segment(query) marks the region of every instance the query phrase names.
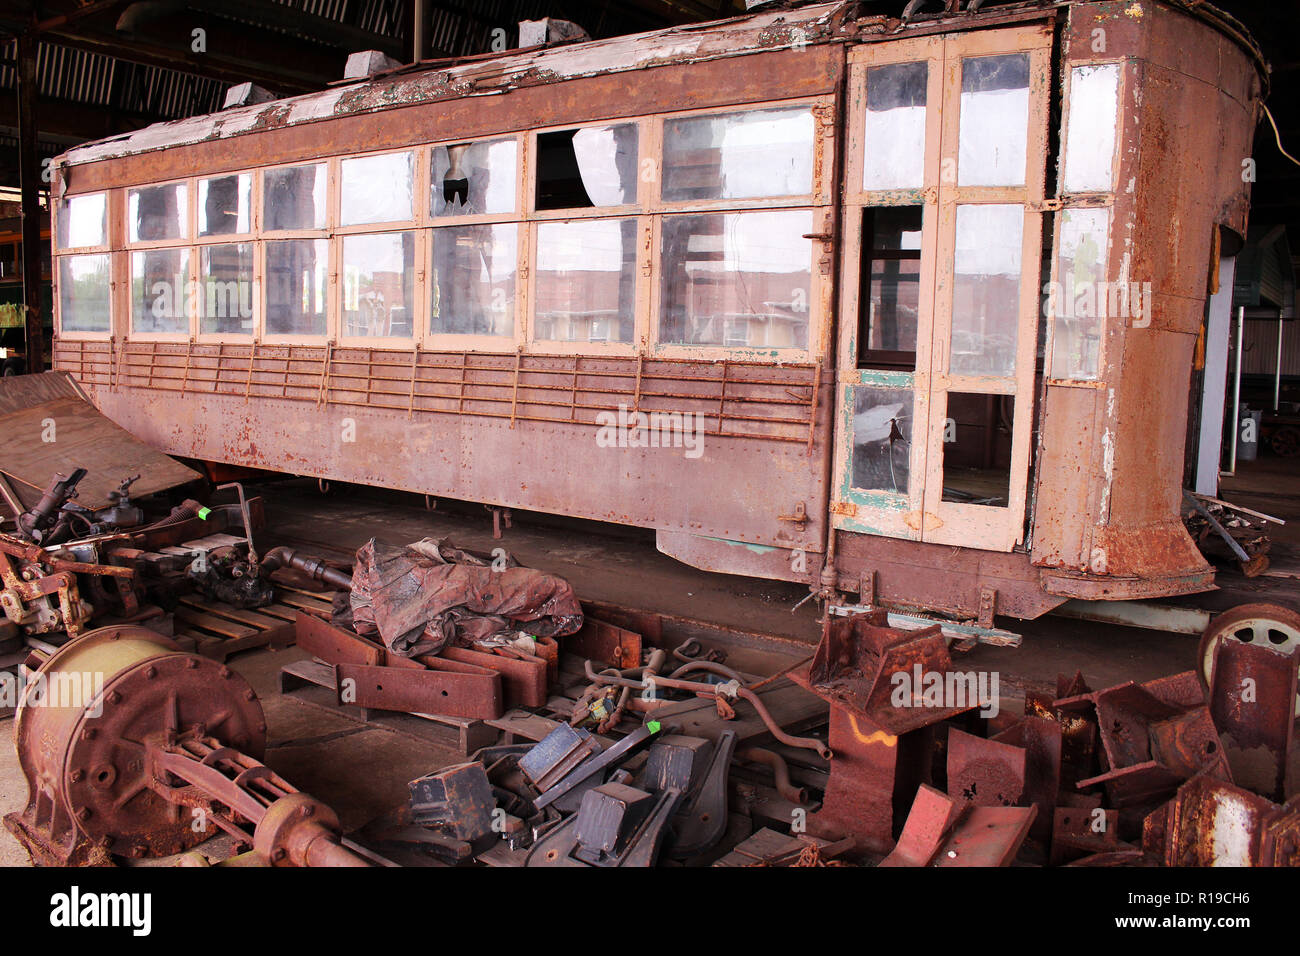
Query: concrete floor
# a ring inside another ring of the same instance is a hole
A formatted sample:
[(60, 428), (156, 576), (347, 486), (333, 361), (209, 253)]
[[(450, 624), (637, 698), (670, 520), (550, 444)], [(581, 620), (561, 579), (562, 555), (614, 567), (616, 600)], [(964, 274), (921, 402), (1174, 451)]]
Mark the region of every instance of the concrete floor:
[[(658, 611), (808, 643), (810, 652), (820, 633), (812, 602), (791, 613), (807, 590), (795, 585), (707, 573), (687, 567), (655, 551), (653, 533), (519, 513), (502, 541), (493, 541), (490, 513), (477, 507), (448, 502), (429, 512), (418, 496), (352, 487), (321, 496), (312, 481), (269, 482), (249, 489), (265, 497), (269, 526), (257, 542), (262, 549), (282, 543), (316, 550), (321, 556), (346, 558), (371, 535), (398, 543), (448, 535), (457, 546), (484, 553), (503, 545), (523, 563), (567, 577), (581, 597)], [(270, 741), (266, 762), (290, 781), (336, 809), (346, 829), (353, 829), (405, 800), (407, 781), (460, 758), (452, 751), (390, 728), (369, 726), (277, 692), (280, 667), (308, 656), (292, 648), (249, 652), (230, 661), (253, 685), (266, 711)], [(1094, 688), (1162, 676), (1196, 667), (1195, 637), (1048, 617), (1032, 622), (999, 621), (1025, 637), (1019, 649), (980, 646), (958, 659), (961, 668), (999, 671), (1005, 694), (1028, 685), (1052, 685), (1058, 673), (1082, 670)], [(1285, 519), (1300, 519), (1300, 482), (1295, 464), (1267, 459), (1243, 466), (1224, 486), (1221, 496)], [(1248, 581), (1229, 569), (1220, 576), (1223, 591), (1187, 600), (1212, 609), (1252, 600), (1289, 599), (1299, 607), (1300, 582), (1273, 578)], [(0, 748), (0, 814), (23, 808), (27, 789), (12, 747)], [(1274, 559), (1293, 562), (1300, 551), (1300, 520), (1277, 530)], [(6, 830), (0, 833), (0, 865), (29, 865), (25, 852)], [(10, 719), (0, 723), (0, 732), (11, 733)]]

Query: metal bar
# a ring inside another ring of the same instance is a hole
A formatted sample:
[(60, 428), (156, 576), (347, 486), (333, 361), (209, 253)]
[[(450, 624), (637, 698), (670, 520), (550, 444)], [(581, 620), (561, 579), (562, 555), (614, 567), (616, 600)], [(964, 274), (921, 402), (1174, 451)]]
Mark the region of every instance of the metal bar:
[[(1249, 556), (1236, 540), (1197, 498), (1184, 491), (1184, 499), (1191, 504), (1201, 514), (1220, 536), (1242, 564), (1248, 564), (1251, 560)], [(1235, 447), (1236, 433), (1234, 429), (1234, 449)]]
[(336, 683), (340, 703), (351, 703), (362, 707), (427, 715), (450, 716), (479, 719), (497, 719), (504, 712), (502, 700), (502, 682), (498, 674), (487, 675), (338, 663), (335, 667)]
[(1113, 624), (1175, 633), (1201, 635), (1207, 627), (1212, 616), (1210, 612), (1201, 609), (1149, 603), (1137, 601), (1093, 601), (1073, 599), (1048, 613), (1059, 617)]

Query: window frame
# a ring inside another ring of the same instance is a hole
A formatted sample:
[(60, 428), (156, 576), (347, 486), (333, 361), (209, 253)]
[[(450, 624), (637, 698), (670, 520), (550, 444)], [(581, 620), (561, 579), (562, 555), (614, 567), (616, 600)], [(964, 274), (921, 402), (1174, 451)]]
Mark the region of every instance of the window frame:
[[(187, 343), (195, 340), (197, 328), (197, 309), (190, 294), (198, 282), (196, 245), (197, 219), (196, 207), (197, 175), (183, 178), (134, 185), (122, 188), (122, 250), (125, 277), (124, 306), (125, 335), (128, 340), (161, 343)], [(187, 321), (184, 331), (161, 332), (139, 331), (134, 328), (133, 271), (134, 257), (138, 254), (173, 249), (187, 250), (188, 256), (187, 284), (184, 292), (185, 310)], [(174, 239), (130, 241), (130, 199), (132, 193), (146, 189), (177, 185), (185, 186), (186, 204), (183, 213), (185, 232), (181, 237)]]
[[(55, 312), (54, 334), (59, 338), (66, 338), (71, 341), (111, 341), (115, 335), (120, 310), (117, 298), (119, 292), (121, 252), (115, 239), (119, 216), (115, 208), (121, 194), (121, 190), (109, 188), (74, 194), (50, 202), (51, 284), (52, 305)], [(65, 258), (95, 254), (108, 256), (109, 263), (108, 318), (107, 328), (102, 331), (64, 329), (61, 293), (61, 261)], [(100, 194), (105, 195), (105, 214), (104, 243), (92, 246), (61, 246), (58, 241), (62, 204), (65, 199)]]

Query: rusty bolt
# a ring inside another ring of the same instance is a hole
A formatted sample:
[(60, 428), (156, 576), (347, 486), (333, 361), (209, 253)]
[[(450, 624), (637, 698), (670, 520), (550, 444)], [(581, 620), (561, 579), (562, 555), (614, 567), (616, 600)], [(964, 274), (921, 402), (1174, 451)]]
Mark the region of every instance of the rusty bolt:
[(98, 728), (88, 727), (83, 729), (82, 734), (82, 740), (87, 741), (94, 740), (98, 735)]
[(74, 769), (69, 776), (71, 782), (76, 783), (83, 779), (85, 775), (85, 771), (81, 769)]
[(272, 853), (271, 858), (273, 862), (280, 862), (286, 857), (286, 851), (282, 848), (276, 848)]
[(254, 691), (250, 688), (244, 692), (244, 699), (251, 701), (256, 700), (256, 695)]
[(299, 815), (304, 818), (311, 818), (314, 814), (314, 806), (310, 805), (302, 805), (299, 810)]
[(84, 821), (90, 818), (92, 814), (90, 807), (82, 807), (77, 811), (76, 815), (79, 820)]
[(109, 692), (106, 696), (106, 701), (111, 704), (115, 705), (121, 702), (122, 697), (118, 691), (114, 690)]
[(187, 669), (196, 669), (199, 665), (197, 658), (191, 657), (186, 659), (185, 665)]
[(225, 679), (229, 679), (232, 675), (232, 671), (226, 666), (219, 667), (218, 675)]
[(146, 679), (154, 679), (157, 675), (157, 669), (152, 665), (148, 665), (143, 672)]

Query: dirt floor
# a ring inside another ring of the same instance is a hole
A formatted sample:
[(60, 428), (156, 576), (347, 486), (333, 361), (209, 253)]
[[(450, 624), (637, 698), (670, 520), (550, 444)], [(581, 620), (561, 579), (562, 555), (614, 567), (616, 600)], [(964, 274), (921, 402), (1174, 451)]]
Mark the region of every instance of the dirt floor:
[[(810, 653), (819, 636), (816, 608), (811, 601), (794, 611), (807, 589), (795, 585), (707, 573), (687, 567), (657, 552), (651, 532), (518, 513), (501, 541), (493, 540), (491, 513), (477, 506), (445, 502), (431, 512), (419, 496), (350, 487), (322, 496), (314, 481), (290, 480), (248, 486), (265, 497), (269, 526), (257, 541), (260, 549), (282, 544), (345, 560), (371, 536), (398, 543), (448, 535), (458, 547), (481, 552), (504, 546), (523, 563), (567, 577), (582, 598), (647, 609), (806, 644)], [(461, 758), (458, 753), (421, 734), (394, 727), (369, 725), (278, 692), (279, 668), (309, 656), (292, 649), (249, 651), (230, 663), (252, 683), (266, 710), (270, 741), (266, 762), (291, 782), (336, 808), (346, 829), (356, 828), (406, 799), (408, 781)], [(999, 671), (1004, 696), (1014, 697), (1023, 686), (1054, 682), (1058, 673), (1082, 670), (1093, 687), (1153, 678), (1196, 667), (1196, 637), (1050, 617), (1031, 622), (998, 621), (1024, 637), (1019, 649), (980, 646), (957, 659), (961, 668)], [(1219, 591), (1180, 602), (1215, 610), (1252, 600), (1282, 601), (1300, 607), (1300, 576), (1282, 576), (1300, 567), (1300, 470), (1295, 463), (1271, 458), (1242, 464), (1237, 477), (1225, 480), (1220, 496), (1289, 521), (1276, 529), (1273, 559), (1281, 574), (1248, 581), (1232, 568), (1221, 573)], [(27, 789), (12, 747), (0, 748), (0, 813), (22, 809)], [(0, 832), (0, 865), (27, 865), (27, 855), (7, 831)]]

